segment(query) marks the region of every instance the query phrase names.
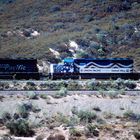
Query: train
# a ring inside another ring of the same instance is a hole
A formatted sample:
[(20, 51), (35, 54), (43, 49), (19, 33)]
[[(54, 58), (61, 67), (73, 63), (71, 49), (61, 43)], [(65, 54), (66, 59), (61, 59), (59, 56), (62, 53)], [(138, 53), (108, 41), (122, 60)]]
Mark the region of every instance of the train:
[[(50, 64), (49, 69), (48, 75), (47, 76), (48, 78), (53, 80), (62, 79), (89, 79), (93, 78), (98, 79), (115, 79), (119, 78), (126, 79), (131, 79), (136, 80), (140, 79), (140, 73), (134, 72), (134, 62), (132, 59), (126, 58), (87, 58), (89, 59), (81, 58), (78, 59), (74, 58), (65, 58), (61, 63), (55, 64)], [(0, 79), (24, 79), (28, 80), (29, 79), (33, 79), (38, 80), (43, 77), (43, 74), (39, 72), (37, 59), (0, 59)]]
[(137, 80), (140, 78), (140, 74), (135, 72), (134, 71), (134, 62), (132, 59), (126, 58), (91, 58), (87, 59), (83, 58), (77, 59), (69, 58), (65, 58), (63, 61), (63, 63), (57, 64), (51, 64), (50, 67), (50, 79), (89, 79), (93, 78), (98, 79), (118, 79), (116, 78), (129, 79)]
[(26, 80), (30, 79), (34, 79), (38, 80), (40, 79), (40, 75), (38, 71), (37, 64), (37, 60), (35, 59), (27, 59), (23, 58), (25, 59), (0, 59), (0, 79), (26, 79)]

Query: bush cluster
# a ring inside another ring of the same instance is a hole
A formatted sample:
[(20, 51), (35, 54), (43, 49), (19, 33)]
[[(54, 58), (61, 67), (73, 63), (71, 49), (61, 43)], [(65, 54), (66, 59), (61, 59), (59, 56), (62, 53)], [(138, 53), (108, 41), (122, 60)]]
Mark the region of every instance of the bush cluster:
[(33, 136), (34, 134), (34, 132), (30, 126), (29, 123), (26, 119), (20, 118), (16, 120), (13, 119), (8, 122), (7, 123), (6, 125), (8, 129), (9, 129), (11, 134), (13, 134), (17, 136)]
[(29, 119), (29, 114), (32, 110), (32, 112), (40, 111), (39, 109), (34, 106), (30, 102), (28, 103), (23, 103), (23, 104), (18, 106), (18, 111), (15, 113), (13, 115), (7, 112), (4, 112), (1, 119), (3, 124), (4, 125), (9, 129), (11, 134), (17, 136), (33, 136), (34, 134), (33, 127), (34, 126), (30, 124)]
[(97, 115), (93, 112), (89, 111), (85, 111), (81, 110), (79, 111), (78, 111), (76, 115), (77, 115), (81, 122), (90, 123), (97, 118)]
[[(95, 79), (92, 79), (85, 81), (71, 80), (72, 79), (66, 80), (52, 81), (48, 80), (44, 83), (38, 84), (33, 83), (35, 82), (27, 82), (25, 86), (23, 88), (26, 90), (31, 90), (44, 89), (42, 90), (49, 89), (59, 90), (63, 87), (67, 88), (69, 90), (77, 90), (81, 89), (92, 90), (116, 90), (125, 89), (123, 90), (131, 89), (135, 89), (136, 87), (136, 81), (128, 80), (124, 80), (119, 78), (116, 80), (99, 81)], [(13, 82), (13, 86), (12, 88), (8, 85), (10, 84), (5, 82), (0, 82), (0, 88), (1, 90), (5, 89), (18, 89), (22, 86), (18, 84)], [(38, 99), (38, 95), (32, 92), (29, 92), (28, 97), (31, 99)]]

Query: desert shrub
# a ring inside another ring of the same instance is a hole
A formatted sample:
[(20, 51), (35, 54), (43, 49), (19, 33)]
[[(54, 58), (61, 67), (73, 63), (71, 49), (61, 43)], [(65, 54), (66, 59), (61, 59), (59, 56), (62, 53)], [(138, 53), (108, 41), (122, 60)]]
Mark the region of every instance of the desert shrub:
[(96, 122), (99, 124), (106, 124), (106, 123), (105, 119), (99, 117), (99, 118), (96, 119)]
[(80, 123), (78, 122), (80, 121), (78, 117), (76, 116), (71, 116), (68, 121), (67, 126), (68, 126), (72, 127)]
[(28, 118), (29, 114), (31, 111), (34, 112), (39, 112), (41, 109), (29, 102), (27, 103), (23, 103), (23, 104), (18, 106), (18, 113), (20, 116), (20, 117), (24, 118)]
[(36, 84), (33, 82), (27, 82), (25, 88), (27, 90), (36, 90)]
[(140, 121), (140, 114), (136, 114), (132, 112), (134, 111), (129, 110), (127, 111), (123, 114), (124, 117), (130, 120), (136, 121)]
[(44, 99), (48, 99), (48, 95), (44, 94), (40, 94), (40, 98)]
[(54, 82), (52, 82), (48, 81), (50, 82), (46, 84), (48, 84), (48, 88), (51, 89), (58, 89), (58, 83)]
[(70, 90), (76, 90), (80, 89), (80, 85), (79, 85), (78, 81), (70, 80), (69, 79), (67, 88)]
[(58, 122), (65, 124), (68, 124), (69, 121), (67, 116), (66, 116), (61, 113), (59, 111), (55, 117), (55, 121)]
[(9, 87), (9, 83), (5, 82), (0, 82), (0, 89), (3, 90), (4, 89), (8, 89)]
[(126, 80), (125, 82), (124, 80), (124, 85), (129, 89), (135, 89), (136, 87), (136, 82), (130, 80)]
[(125, 88), (123, 82), (125, 81), (121, 79), (118, 79), (114, 81), (113, 80), (107, 81), (101, 81), (99, 84), (99, 88), (103, 90), (117, 90), (124, 89)]
[(57, 84), (58, 89), (61, 89), (62, 87), (67, 88), (68, 84), (66, 81), (62, 80), (58, 83), (58, 86)]
[(117, 97), (119, 93), (118, 91), (108, 91), (107, 94), (111, 99), (112, 97), (112, 99)]
[(89, 45), (90, 48), (92, 49), (96, 49), (97, 50), (101, 48), (101, 45), (97, 42), (91, 41)]
[(81, 119), (79, 120), (86, 123), (90, 123), (97, 118), (97, 116), (94, 112), (80, 110), (79, 112), (78, 110), (77, 116)]
[(105, 119), (110, 119), (114, 117), (114, 116), (115, 115), (110, 112), (104, 112), (103, 115)]
[(98, 88), (99, 84), (99, 82), (94, 79), (90, 79), (92, 80), (88, 80), (86, 84), (86, 88), (90, 90), (98, 90), (99, 86)]
[(115, 90), (120, 90), (122, 91), (128, 89), (132, 89), (136, 88), (136, 83), (133, 81), (129, 80), (125, 80), (118, 78), (117, 80), (101, 81), (96, 81), (95, 79), (89, 80), (88, 80), (86, 84), (86, 88), (90, 90), (113, 90), (117, 91)]
[(69, 129), (70, 136), (72, 136), (81, 137), (83, 132), (82, 132), (79, 130), (73, 127)]
[(105, 57), (105, 50), (102, 48), (101, 48), (97, 50), (99, 56), (101, 57)]
[(29, 113), (32, 109), (32, 104), (28, 104), (24, 103), (23, 104), (18, 106), (18, 114), (23, 118), (28, 118), (29, 114)]
[(56, 30), (63, 29), (65, 27), (63, 22), (58, 22), (53, 25), (53, 29)]
[(7, 123), (6, 126), (10, 131), (11, 134), (18, 136), (33, 136), (34, 134), (34, 132), (30, 126), (27, 120), (21, 118), (17, 120), (12, 120)]
[(110, 81), (102, 81), (99, 83), (98, 90), (100, 89), (101, 90), (108, 90), (109, 87), (111, 89), (112, 88), (111, 85)]
[(97, 127), (98, 126), (96, 126), (93, 124), (88, 124), (86, 127), (86, 135), (91, 137), (95, 136), (98, 137), (99, 135), (99, 131)]
[(2, 117), (3, 123), (4, 123), (12, 119), (12, 115), (8, 112), (4, 112), (2, 115)]
[(80, 51), (82, 50), (76, 52), (76, 58), (88, 58), (89, 56), (89, 54), (85, 51)]
[(46, 83), (42, 83), (38, 86), (40, 86), (40, 89), (48, 89), (48, 84)]
[(63, 87), (54, 95), (52, 96), (55, 98), (59, 98), (66, 97), (67, 93), (68, 93), (67, 88)]
[(73, 107), (71, 110), (72, 114), (76, 114), (74, 115), (78, 114), (78, 108), (74, 106)]
[(110, 34), (106, 31), (101, 31), (97, 33), (96, 36), (98, 41), (104, 44), (105, 42), (106, 44), (106, 36)]
[(116, 87), (113, 87), (119, 89), (124, 89), (124, 80), (120, 78), (119, 78), (113, 82)]
[(27, 95), (28, 98), (31, 99), (35, 100), (39, 99), (38, 96), (39, 95), (33, 92), (29, 92)]

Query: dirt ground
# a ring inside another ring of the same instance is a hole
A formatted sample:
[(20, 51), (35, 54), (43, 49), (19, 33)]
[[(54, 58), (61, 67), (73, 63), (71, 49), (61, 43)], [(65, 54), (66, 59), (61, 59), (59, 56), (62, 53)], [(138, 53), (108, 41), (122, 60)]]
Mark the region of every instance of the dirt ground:
[[(56, 120), (62, 118), (62, 123), (65, 118), (65, 117), (69, 117), (73, 115), (73, 110), (75, 109), (78, 111), (82, 110), (87, 111), (94, 111), (97, 116), (104, 122), (102, 123), (95, 121), (93, 123), (99, 126), (99, 136), (93, 136), (90, 138), (86, 138), (84, 139), (95, 140), (133, 140), (140, 139), (135, 137), (134, 132), (138, 132), (139, 134), (140, 128), (140, 118), (130, 119), (124, 117), (124, 114), (132, 112), (139, 117), (140, 109), (140, 92), (138, 91), (133, 93), (132, 91), (128, 94), (113, 96), (106, 92), (98, 94), (97, 92), (93, 92), (87, 93), (84, 91), (82, 91), (86, 93), (79, 94), (82, 92), (73, 92), (69, 93), (65, 96), (57, 98), (53, 95), (57, 95), (57, 91), (54, 91), (47, 95), (48, 90), (47, 92), (41, 91), (36, 92), (30, 91), (22, 91), (21, 93), (18, 91), (1, 91), (0, 94), (1, 99), (0, 102), (0, 119), (6, 111), (13, 115), (16, 113), (21, 105), (26, 104), (31, 104), (40, 111), (32, 112), (31, 110), (29, 116), (28, 121), (35, 126), (40, 126), (34, 128), (36, 133), (35, 133), (34, 137), (27, 137), (29, 138), (21, 137), (17, 137), (13, 136), (14, 138), (19, 139), (37, 139), (36, 137), (41, 134), (45, 134), (43, 138), (47, 140), (47, 138), (51, 133), (58, 132), (63, 133), (66, 140), (70, 139), (69, 127), (65, 127), (64, 123), (57, 125), (55, 124), (54, 128), (50, 129), (45, 121), (49, 118), (54, 118), (57, 116)], [(1, 125), (0, 130), (0, 136), (7, 134), (9, 134), (9, 130), (5, 126)], [(86, 124), (79, 123), (74, 125), (76, 129), (80, 130), (84, 128)], [(83, 140), (80, 136), (77, 140)], [(42, 93), (44, 95), (41, 98)], [(37, 98), (33, 98), (34, 95)], [(54, 122), (50, 124), (53, 125)]]

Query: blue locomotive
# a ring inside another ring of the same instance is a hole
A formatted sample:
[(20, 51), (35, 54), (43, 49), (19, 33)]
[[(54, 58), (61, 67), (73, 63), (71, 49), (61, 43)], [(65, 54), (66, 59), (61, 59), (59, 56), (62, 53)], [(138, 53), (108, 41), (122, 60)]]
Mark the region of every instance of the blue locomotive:
[(89, 79), (93, 78), (100, 79), (115, 79), (119, 78), (126, 79), (135, 79), (135, 80), (139, 79), (139, 74), (133, 72), (133, 60), (128, 58), (101, 58), (83, 59), (79, 59), (67, 58), (63, 60), (63, 63), (57, 64), (51, 64), (50, 67), (50, 78), (53, 79)]

